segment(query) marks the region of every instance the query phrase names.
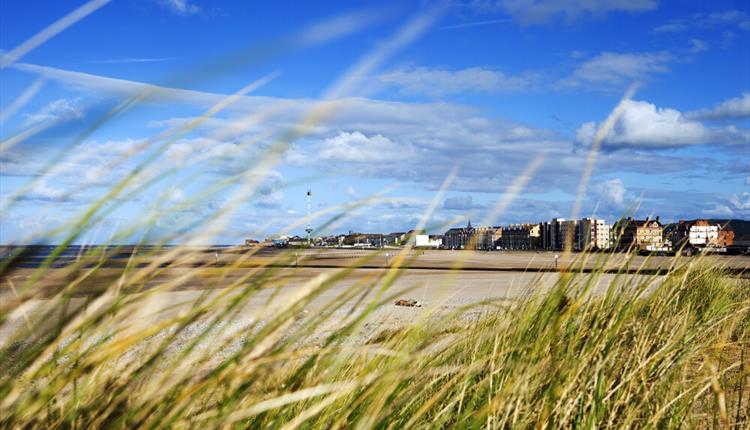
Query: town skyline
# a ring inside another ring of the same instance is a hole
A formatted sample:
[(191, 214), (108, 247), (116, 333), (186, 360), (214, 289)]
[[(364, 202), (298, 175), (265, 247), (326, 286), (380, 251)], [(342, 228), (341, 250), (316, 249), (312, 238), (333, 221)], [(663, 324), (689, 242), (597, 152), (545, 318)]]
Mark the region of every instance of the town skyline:
[(301, 247), (366, 248), (380, 248), (399, 247), (407, 245), (417, 248), (460, 250), (507, 251), (628, 251), (664, 253), (675, 252), (695, 252), (699, 250), (722, 253), (750, 253), (750, 221), (733, 219), (704, 219), (682, 220), (675, 223), (661, 223), (660, 216), (652, 218), (638, 219), (631, 217), (622, 217), (608, 225), (606, 220), (594, 218), (567, 219), (557, 218), (547, 221), (497, 225), (473, 225), (469, 219), (465, 227), (450, 227), (441, 235), (438, 228), (391, 232), (358, 232), (350, 230), (345, 234), (321, 234), (313, 228), (306, 229), (307, 236), (291, 235), (278, 235), (265, 238), (262, 242), (254, 239), (245, 239), (245, 246)]

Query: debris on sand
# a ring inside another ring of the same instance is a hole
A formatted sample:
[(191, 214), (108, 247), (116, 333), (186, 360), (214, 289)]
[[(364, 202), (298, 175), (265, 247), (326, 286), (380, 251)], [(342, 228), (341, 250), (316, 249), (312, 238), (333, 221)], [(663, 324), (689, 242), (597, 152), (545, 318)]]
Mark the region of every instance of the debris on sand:
[(420, 302), (416, 300), (410, 299), (400, 299), (393, 303), (397, 306), (416, 307), (420, 307), (422, 306)]

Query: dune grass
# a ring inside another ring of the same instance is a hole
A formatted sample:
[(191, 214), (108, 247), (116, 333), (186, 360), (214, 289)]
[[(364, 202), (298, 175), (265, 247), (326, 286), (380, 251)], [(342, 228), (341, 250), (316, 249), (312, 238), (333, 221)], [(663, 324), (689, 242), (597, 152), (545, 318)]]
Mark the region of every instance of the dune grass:
[(202, 295), (184, 313), (140, 326), (135, 315), (156, 293), (151, 290), (138, 294), (105, 290), (77, 308), (62, 294), (51, 300), (47, 314), (40, 314), (1, 351), (0, 418), (3, 427), (140, 427), (358, 428), (479, 427), (692, 428), (748, 425), (750, 369), (750, 290), (746, 280), (732, 277), (696, 259), (676, 266), (667, 276), (615, 277), (603, 295), (591, 293), (599, 273), (564, 273), (552, 289), (540, 290), (514, 302), (487, 301), (446, 311), (434, 306), (418, 310), (407, 324), (362, 337), (363, 327), (378, 306), (392, 306), (387, 289), (388, 273), (348, 289), (314, 313), (305, 313), (309, 303), (363, 262), (326, 277), (314, 278), (282, 300), (271, 300), (255, 321), (233, 332), (229, 327), (244, 303), (261, 290), (277, 288), (279, 267), (260, 268), (214, 295)]
[[(128, 167), (78, 215), (18, 244), (59, 243), (31, 274), (14, 281), (25, 251), (21, 245), (0, 262), (3, 287), (0, 309), (0, 426), (4, 428), (447, 428), (664, 428), (749, 427), (750, 419), (750, 285), (701, 258), (675, 259), (666, 276), (625, 274), (628, 259), (603, 293), (595, 288), (613, 254), (580, 254), (550, 290), (533, 281), (523, 299), (491, 300), (445, 309), (439, 301), (418, 309), (406, 323), (377, 330), (378, 312), (405, 293), (391, 289), (414, 257), (408, 246), (391, 258), (391, 266), (344, 289), (333, 288), (383, 252), (374, 252), (342, 268), (307, 280), (300, 286), (286, 288), (299, 258), (291, 251), (270, 260), (256, 260), (258, 249), (234, 250), (234, 259), (219, 268), (212, 264), (214, 250), (195, 246), (163, 247), (166, 243), (201, 244), (222, 232), (231, 216), (258, 193), (266, 175), (288, 147), (346, 106), (348, 98), (383, 59), (422, 33), (436, 16), (417, 17), (345, 72), (318, 101), (310, 104), (297, 121), (251, 136), (255, 126), (274, 117), (279, 106), (241, 118), (227, 134), (236, 133), (246, 170), (218, 180), (197, 181), (213, 165), (200, 157), (180, 167), (167, 163), (163, 155), (172, 145), (276, 75), (271, 73), (217, 102), (194, 120), (164, 131), (115, 158), (104, 168)], [(3, 199), (0, 216), (9, 217), (27, 191), (45, 180), (94, 133), (146, 100), (160, 99), (146, 88), (112, 107), (60, 145), (61, 149), (30, 182)], [(151, 210), (112, 233), (111, 246), (82, 248), (79, 258), (59, 268), (55, 263), (71, 244), (78, 243), (132, 198), (156, 195)], [(346, 34), (357, 26), (348, 25), (333, 32), (268, 42), (240, 54), (245, 63), (259, 63), (277, 54)], [(542, 154), (512, 184), (486, 218), (487, 225), (506, 209), (540, 166)], [(178, 219), (156, 234), (156, 222), (204, 204), (211, 196), (223, 193), (227, 198), (219, 209), (188, 219)], [(315, 233), (323, 233), (360, 206), (382, 200), (380, 195), (314, 214), (316, 220), (333, 215)], [(73, 22), (71, 18), (31, 39), (0, 67), (10, 66), (24, 54)], [(195, 282), (202, 287), (188, 304), (164, 303), (164, 296)], [(179, 204), (169, 204), (168, 179), (182, 186), (197, 185), (198, 190)], [(5, 151), (55, 124), (17, 132), (0, 144)], [(593, 145), (582, 179), (574, 212), (578, 211), (599, 146)], [(456, 173), (452, 171), (416, 229), (424, 228)], [(224, 58), (198, 74), (202, 79), (235, 61)], [(463, 253), (445, 277), (461, 276)], [(596, 269), (587, 274), (573, 269), (591, 259)], [(137, 236), (135, 249), (118, 247), (117, 243), (132, 243)], [(88, 187), (78, 183), (68, 194), (73, 195)], [(263, 304), (248, 316), (250, 301)], [(113, 261), (120, 252), (130, 252), (130, 258)], [(598, 131), (598, 143), (606, 133), (606, 125)], [(106, 4), (92, 0), (90, 7)]]

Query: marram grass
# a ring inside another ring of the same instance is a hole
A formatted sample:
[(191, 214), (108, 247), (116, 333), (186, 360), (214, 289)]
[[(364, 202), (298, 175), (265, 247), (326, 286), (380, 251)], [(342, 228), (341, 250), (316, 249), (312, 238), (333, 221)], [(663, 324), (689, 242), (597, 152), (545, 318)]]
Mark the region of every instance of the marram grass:
[[(272, 263), (256, 258), (256, 249), (241, 253), (227, 267), (211, 265), (211, 251), (186, 247), (157, 249), (163, 243), (201, 243), (217, 234), (233, 213), (258, 192), (263, 179), (287, 147), (346, 106), (345, 98), (389, 53), (406, 42), (399, 34), (417, 34), (429, 26), (430, 18), (416, 18), (380, 48), (376, 48), (335, 81), (322, 101), (312, 104), (294, 124), (272, 127), (271, 133), (252, 134), (252, 125), (275, 118), (274, 108), (244, 119), (236, 130), (241, 150), (260, 148), (239, 158), (246, 170), (226, 179), (202, 182), (185, 202), (169, 205), (168, 179), (185, 186), (211, 168), (210, 163), (195, 163), (195, 174), (181, 175), (181, 169), (164, 162), (163, 155), (175, 142), (274, 76), (270, 75), (238, 90), (189, 123), (166, 130), (106, 167), (128, 164), (123, 175), (77, 217), (20, 243), (61, 243), (39, 267), (16, 283), (18, 252), (0, 262), (0, 278), (6, 291), (0, 301), (0, 428), (526, 428), (748, 428), (750, 424), (750, 285), (699, 257), (685, 262), (675, 259), (667, 276), (628, 275), (629, 268), (611, 280), (603, 293), (595, 287), (605, 271), (565, 272), (551, 289), (532, 282), (522, 300), (491, 300), (446, 311), (437, 305), (417, 310), (407, 324), (371, 332), (377, 311), (407, 293), (391, 288), (409, 263), (408, 249), (392, 259), (394, 267), (358, 280), (347, 288), (332, 288), (380, 254), (374, 252), (347, 267), (311, 278), (288, 294), (287, 282), (299, 260), (291, 253), (282, 253)], [(52, 265), (70, 244), (77, 243), (127, 201), (144, 195), (149, 188), (158, 190), (153, 210), (114, 232), (110, 243), (142, 242), (153, 245), (114, 266), (112, 258), (121, 249), (96, 247), (83, 251), (79, 260), (59, 269)], [(26, 191), (53, 175), (54, 167), (98, 130), (157, 94), (134, 93), (82, 129), (35, 177), (3, 202), (0, 215), (8, 217)], [(507, 207), (540, 165), (536, 158), (493, 209), (488, 224)], [(600, 131), (589, 155), (576, 202), (576, 214), (601, 141), (618, 114), (617, 108)], [(233, 191), (220, 210), (180, 219), (181, 211), (205, 205), (207, 198)], [(240, 53), (247, 63), (259, 64), (288, 45), (273, 43)], [(164, 294), (193, 284), (201, 287), (188, 304), (163, 303)], [(315, 233), (321, 233), (366, 201), (345, 206)], [(218, 73), (235, 62), (227, 59), (187, 75)], [(20, 133), (0, 143), (7, 149), (34, 134)], [(595, 267), (605, 268), (609, 255), (593, 256)], [(14, 62), (39, 43), (11, 52)], [(444, 283), (463, 273), (458, 270), (445, 273)], [(250, 301), (263, 304), (248, 316)], [(424, 221), (442, 198), (438, 192)], [(153, 231), (158, 221), (169, 226), (163, 231)], [(83, 184), (67, 191), (71, 196), (85, 188)], [(440, 189), (447, 189), (455, 170)]]
[[(484, 302), (447, 312), (432, 308), (415, 310), (415, 318), (405, 325), (362, 338), (362, 329), (378, 306), (392, 306), (388, 272), (345, 289), (314, 313), (305, 312), (307, 306), (365, 261), (331, 275), (311, 279), (283, 302), (273, 301), (287, 269), (263, 266), (236, 280), (224, 279), (226, 288), (201, 294), (188, 309), (148, 324), (138, 324), (135, 308), (147, 306), (149, 295), (109, 289), (86, 295), (86, 306), (74, 306), (68, 287), (51, 299), (47, 313), (20, 328), (13, 341), (3, 346), (0, 380), (0, 425), (6, 428), (235, 428), (674, 428), (747, 427), (750, 421), (750, 290), (745, 279), (733, 277), (699, 259), (673, 269), (666, 277), (621, 275), (612, 279), (605, 293), (591, 291), (600, 274), (564, 273), (553, 288), (532, 293), (517, 302)], [(264, 291), (269, 294), (267, 309), (241, 330), (232, 332), (229, 327), (247, 301)], [(190, 269), (185, 276), (200, 276), (204, 268)]]

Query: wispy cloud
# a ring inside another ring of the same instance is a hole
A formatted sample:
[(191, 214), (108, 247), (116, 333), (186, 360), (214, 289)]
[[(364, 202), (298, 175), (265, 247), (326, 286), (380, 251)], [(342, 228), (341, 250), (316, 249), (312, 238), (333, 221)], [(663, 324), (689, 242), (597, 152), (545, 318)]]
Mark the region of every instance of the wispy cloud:
[(440, 30), (447, 30), (468, 28), (475, 27), (503, 24), (508, 23), (514, 21), (511, 19), (494, 19), (490, 20), (486, 20), (465, 22), (449, 25), (444, 26), (437, 28)]
[(750, 17), (746, 11), (734, 10), (729, 11), (708, 13), (700, 13), (688, 15), (673, 19), (664, 24), (654, 28), (653, 32), (660, 33), (676, 33), (683, 32), (694, 29), (721, 29), (719, 30), (735, 29), (745, 31), (750, 31)]
[(380, 75), (378, 79), (384, 84), (398, 88), (400, 92), (407, 94), (420, 94), (437, 97), (452, 95), (466, 92), (475, 93), (491, 93), (528, 91), (536, 87), (539, 82), (539, 75), (535, 73), (529, 73), (518, 75), (508, 75), (501, 71), (480, 67), (474, 67), (457, 70), (451, 70), (422, 67), (411, 67), (397, 70)]
[(568, 77), (561, 79), (558, 83), (559, 88), (582, 88), (606, 90), (619, 90), (631, 84), (635, 81), (643, 81), (655, 74), (668, 72), (668, 63), (673, 59), (672, 55), (666, 52), (640, 53), (624, 53), (604, 52), (580, 64)]
[(57, 123), (75, 119), (80, 119), (84, 117), (85, 112), (80, 98), (74, 99), (58, 99), (49, 103), (33, 114), (27, 114), (23, 124), (25, 127), (44, 122), (53, 122)]
[(193, 15), (199, 13), (202, 9), (197, 5), (187, 0), (158, 0), (158, 3), (167, 8), (174, 13), (178, 15), (184, 16)]
[(697, 39), (693, 38), (695, 39), (690, 39), (690, 45), (689, 52), (692, 53), (698, 53), (703, 52), (709, 49), (709, 47), (708, 43), (700, 39)]
[[(439, 184), (458, 161), (464, 167), (455, 181), (455, 190), (492, 192), (504, 190), (519, 173), (519, 168), (544, 151), (553, 162), (544, 165), (545, 174), (533, 183), (533, 189), (564, 188), (576, 183), (585, 158), (573, 141), (553, 131), (495, 118), (486, 118), (467, 107), (444, 102), (428, 103), (409, 103), (359, 98), (339, 99), (345, 108), (311, 130), (308, 136), (294, 143), (283, 161), (290, 166), (322, 166), (342, 174), (419, 183), (431, 189)], [(317, 102), (309, 99), (289, 99), (273, 97), (244, 96), (221, 116), (205, 122), (192, 132), (211, 141), (186, 140), (177, 144), (169, 154), (175, 160), (187, 160), (198, 147), (196, 156), (219, 160), (211, 170), (228, 169), (228, 175), (247, 155), (235, 157), (244, 134), (265, 135), (285, 130)], [(31, 70), (98, 95), (120, 96), (145, 89), (195, 106), (210, 106), (227, 95), (153, 86), (148, 84), (35, 66)], [(671, 133), (685, 129), (695, 130), (693, 122), (679, 116), (676, 125), (663, 129), (640, 141), (630, 139), (669, 120), (671, 113), (647, 107), (633, 110), (633, 117), (643, 116), (643, 121), (627, 122), (616, 127), (617, 133), (608, 142), (626, 151), (654, 147), (661, 137), (658, 132)], [(679, 171), (690, 167), (696, 160), (651, 153), (646, 155), (630, 152), (627, 156), (633, 163), (622, 164), (622, 155), (603, 154), (598, 165), (613, 172), (650, 172), (655, 163), (664, 171)], [(265, 120), (249, 129), (235, 126), (246, 117), (265, 113)], [(674, 145), (713, 143), (707, 136), (718, 136), (715, 129), (708, 129), (701, 138), (678, 142)], [(194, 120), (189, 117), (166, 119), (153, 123), (174, 126)], [(498, 169), (498, 153), (507, 168)], [(227, 130), (239, 130), (230, 136)], [(738, 130), (732, 136), (742, 138)], [(237, 158), (239, 163), (225, 162)]]
[(23, 63), (12, 66), (16, 69), (40, 75), (50, 79), (58, 81), (76, 88), (112, 96), (128, 97), (140, 94), (147, 100), (187, 102), (205, 106), (209, 106), (222, 100), (227, 95), (159, 86), (140, 82), (107, 77), (91, 74)]
[(596, 17), (605, 15), (611, 12), (641, 12), (653, 10), (658, 7), (658, 0), (600, 0), (596, 1), (582, 0), (498, 0), (494, 1), (479, 1), (471, 3), (476, 9), (493, 12), (505, 12), (524, 25), (544, 23), (549, 22), (556, 18), (561, 17), (568, 20), (575, 20), (587, 15)]
[(154, 63), (170, 61), (181, 59), (178, 57), (145, 58), (129, 57), (124, 57), (122, 58), (117, 58), (94, 60), (84, 62), (84, 64), (119, 64), (142, 63)]

